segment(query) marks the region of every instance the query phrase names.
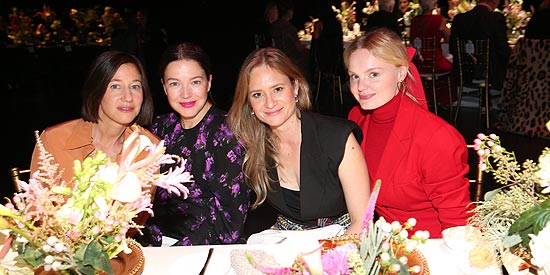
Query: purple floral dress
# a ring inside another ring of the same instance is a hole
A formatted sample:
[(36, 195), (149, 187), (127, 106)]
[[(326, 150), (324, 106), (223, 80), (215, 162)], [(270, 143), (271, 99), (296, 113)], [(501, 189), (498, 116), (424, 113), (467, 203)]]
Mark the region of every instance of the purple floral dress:
[[(244, 150), (238, 143), (225, 122), (226, 112), (216, 107), (212, 106), (200, 123), (191, 129), (184, 129), (181, 124), (179, 115), (174, 112), (156, 117), (149, 130), (164, 140), (167, 154), (179, 155), (187, 160), (186, 169), (193, 174), (194, 182), (185, 184), (191, 193), (187, 199), (171, 194), (160, 188), (156, 189), (153, 208), (154, 216), (149, 219), (143, 231), (144, 235), (137, 238), (140, 243), (145, 246), (161, 246), (163, 236), (174, 238), (179, 241), (174, 245), (196, 245), (236, 243), (243, 234), (244, 224), (250, 204), (250, 190), (245, 184), (242, 169)], [(169, 168), (164, 166), (163, 171)]]

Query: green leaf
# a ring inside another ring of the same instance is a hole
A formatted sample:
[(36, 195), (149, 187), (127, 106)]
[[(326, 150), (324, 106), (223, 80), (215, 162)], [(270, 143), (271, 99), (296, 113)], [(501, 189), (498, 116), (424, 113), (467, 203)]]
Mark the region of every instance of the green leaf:
[(501, 192), (501, 190), (497, 189), (493, 189), (495, 190), (487, 191), (484, 196), (484, 201), (487, 201), (492, 199), (497, 193)]
[(513, 235), (504, 236), (503, 239), (503, 246), (506, 248), (510, 248), (517, 245), (517, 244), (521, 243), (522, 239), (518, 234), (515, 234)]
[[(79, 249), (77, 251), (75, 256), (78, 260), (79, 270), (87, 275), (92, 275), (94, 274), (95, 270), (101, 270), (110, 275), (114, 274), (108, 255), (103, 249), (98, 241), (94, 240), (88, 244), (84, 245)], [(91, 268), (92, 272), (91, 274), (86, 273)]]
[(45, 256), (42, 252), (42, 250), (38, 249), (35, 246), (28, 244), (24, 245), (19, 245), (17, 248), (18, 252), (18, 256), (15, 257), (15, 260), (19, 263), (21, 263), (31, 265), (34, 267), (37, 267), (43, 264)]
[(547, 224), (550, 220), (550, 200), (546, 200), (541, 205), (537, 205), (522, 213), (518, 219), (510, 226), (508, 233), (510, 235), (518, 234), (523, 241), (523, 246), (528, 246), (530, 239), (529, 234), (538, 234)]
[(400, 267), (400, 271), (399, 269), (398, 275), (409, 275), (408, 267), (396, 258), (390, 258), (390, 265), (398, 264)]
[(518, 233), (522, 231), (530, 230), (537, 220), (541, 213), (540, 212), (540, 208), (539, 206), (535, 206), (522, 213), (516, 221), (511, 225), (509, 229), (509, 233), (513, 234), (514, 233)]

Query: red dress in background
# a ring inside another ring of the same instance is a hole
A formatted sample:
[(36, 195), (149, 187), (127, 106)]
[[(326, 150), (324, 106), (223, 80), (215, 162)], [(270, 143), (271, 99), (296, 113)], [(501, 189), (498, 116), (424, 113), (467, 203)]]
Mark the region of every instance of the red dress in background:
[[(443, 56), (441, 48), (441, 40), (443, 39), (444, 35), (440, 28), (442, 22), (446, 20), (442, 15), (436, 14), (424, 14), (413, 17), (411, 21), (410, 33), (411, 41), (416, 37), (420, 37), (435, 36), (436, 38), (435, 68), (436, 73), (452, 71), (452, 63), (447, 59)], [(423, 73), (430, 73), (428, 72), (420, 72)]]

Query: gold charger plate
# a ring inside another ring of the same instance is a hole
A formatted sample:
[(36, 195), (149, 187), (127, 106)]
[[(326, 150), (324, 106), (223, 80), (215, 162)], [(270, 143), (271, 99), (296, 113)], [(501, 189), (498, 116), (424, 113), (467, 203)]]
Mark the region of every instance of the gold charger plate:
[[(116, 257), (110, 260), (111, 264), (113, 270), (115, 275), (138, 275), (142, 273), (144, 269), (144, 264), (145, 260), (143, 252), (140, 244), (133, 239), (127, 239), (128, 246), (132, 251), (131, 253), (127, 254), (123, 252), (119, 253)], [(43, 267), (41, 266), (35, 270), (34, 275), (56, 275), (59, 274), (55, 271), (44, 271)], [(98, 271), (97, 274), (103, 275), (107, 274), (101, 271)]]

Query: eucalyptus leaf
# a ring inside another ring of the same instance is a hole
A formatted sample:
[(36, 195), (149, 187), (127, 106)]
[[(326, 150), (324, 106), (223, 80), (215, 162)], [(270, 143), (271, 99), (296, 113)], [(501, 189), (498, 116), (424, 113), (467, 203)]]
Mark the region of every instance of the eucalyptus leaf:
[(390, 265), (393, 265), (398, 264), (400, 267), (400, 271), (399, 269), (398, 275), (409, 275), (408, 267), (400, 261), (399, 260), (395, 258), (391, 258), (390, 261)]
[(485, 193), (484, 198), (485, 201), (491, 200), (497, 193), (501, 192), (500, 189), (493, 189), (495, 190), (488, 191)]
[(503, 238), (503, 246), (506, 248), (510, 248), (520, 243), (521, 243), (522, 239), (518, 234), (513, 234), (515, 235), (508, 235), (504, 237)]

